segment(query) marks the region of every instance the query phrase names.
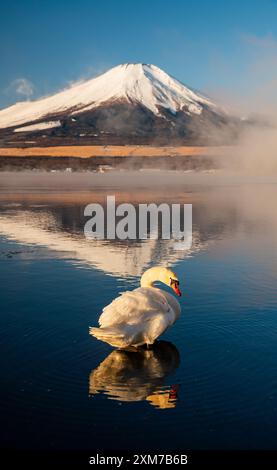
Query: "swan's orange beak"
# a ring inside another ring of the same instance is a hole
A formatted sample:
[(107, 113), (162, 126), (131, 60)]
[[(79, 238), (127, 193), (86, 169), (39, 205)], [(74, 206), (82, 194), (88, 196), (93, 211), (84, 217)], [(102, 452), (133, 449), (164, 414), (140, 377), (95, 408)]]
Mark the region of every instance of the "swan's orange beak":
[(179, 289), (179, 288), (177, 283), (174, 283), (172, 287), (175, 292), (178, 296), (181, 296), (182, 295), (180, 290)]
[(175, 292), (178, 296), (181, 296), (181, 293), (179, 289), (179, 283), (178, 279), (175, 279), (170, 277), (170, 286)]

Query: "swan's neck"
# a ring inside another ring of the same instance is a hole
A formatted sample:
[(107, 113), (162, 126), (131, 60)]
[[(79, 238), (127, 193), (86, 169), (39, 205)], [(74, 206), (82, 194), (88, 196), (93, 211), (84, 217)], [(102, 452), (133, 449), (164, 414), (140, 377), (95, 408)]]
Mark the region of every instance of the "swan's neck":
[(165, 282), (163, 274), (164, 269), (156, 267), (149, 269), (142, 275), (140, 285), (141, 283), (141, 287), (153, 287), (154, 282), (157, 281)]

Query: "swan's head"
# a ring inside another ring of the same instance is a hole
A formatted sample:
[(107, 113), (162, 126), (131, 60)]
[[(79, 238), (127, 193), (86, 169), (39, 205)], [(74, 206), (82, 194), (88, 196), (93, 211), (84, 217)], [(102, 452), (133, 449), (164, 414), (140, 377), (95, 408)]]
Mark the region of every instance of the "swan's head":
[(165, 284), (166, 284), (173, 289), (175, 293), (179, 296), (181, 296), (181, 292), (179, 288), (179, 281), (177, 275), (172, 271), (166, 268), (166, 272), (165, 277), (166, 275), (166, 280)]
[(148, 269), (142, 276), (141, 281), (141, 287), (146, 287), (153, 286), (154, 281), (159, 281), (171, 287), (178, 296), (182, 296), (179, 287), (179, 281), (177, 275), (173, 271), (168, 268), (158, 267)]

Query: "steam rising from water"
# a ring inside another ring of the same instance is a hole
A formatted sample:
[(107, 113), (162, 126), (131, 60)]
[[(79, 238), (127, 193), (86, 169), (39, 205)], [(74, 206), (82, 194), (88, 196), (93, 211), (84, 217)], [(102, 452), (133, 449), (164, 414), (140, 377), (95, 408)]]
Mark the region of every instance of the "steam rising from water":
[(226, 171), (233, 171), (242, 175), (255, 176), (277, 176), (277, 129), (275, 124), (268, 128), (262, 127), (256, 127), (248, 129), (241, 137), (238, 144), (235, 148), (225, 150), (225, 156), (224, 167)]
[(271, 36), (259, 37), (252, 35), (245, 35), (240, 38), (241, 42), (241, 54), (244, 59), (242, 66), (236, 70), (229, 70), (234, 80), (232, 88), (222, 93), (222, 90), (216, 90), (215, 95), (221, 94), (221, 100), (230, 111), (243, 118), (242, 123), (246, 123), (247, 118), (256, 123), (254, 125), (246, 126), (234, 148), (224, 151), (224, 168), (229, 172), (233, 171), (237, 174), (270, 176), (277, 175), (277, 41)]

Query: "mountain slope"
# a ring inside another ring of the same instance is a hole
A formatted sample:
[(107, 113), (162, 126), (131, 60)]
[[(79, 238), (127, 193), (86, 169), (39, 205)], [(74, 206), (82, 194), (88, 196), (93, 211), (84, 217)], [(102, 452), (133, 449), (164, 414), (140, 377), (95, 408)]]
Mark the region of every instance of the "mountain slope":
[(61, 138), (78, 143), (79, 140), (99, 143), (147, 143), (161, 139), (161, 143), (168, 138), (182, 142), (192, 139), (202, 139), (211, 135), (211, 130), (230, 125), (231, 118), (219, 107), (210, 100), (190, 89), (154, 65), (140, 64), (124, 64), (113, 68), (96, 78), (75, 84), (69, 88), (54, 95), (31, 102), (21, 102), (0, 111), (0, 138), (9, 141), (12, 135), (13, 141), (20, 141), (32, 137), (37, 143), (43, 135), (49, 143), (49, 139), (56, 143)]

